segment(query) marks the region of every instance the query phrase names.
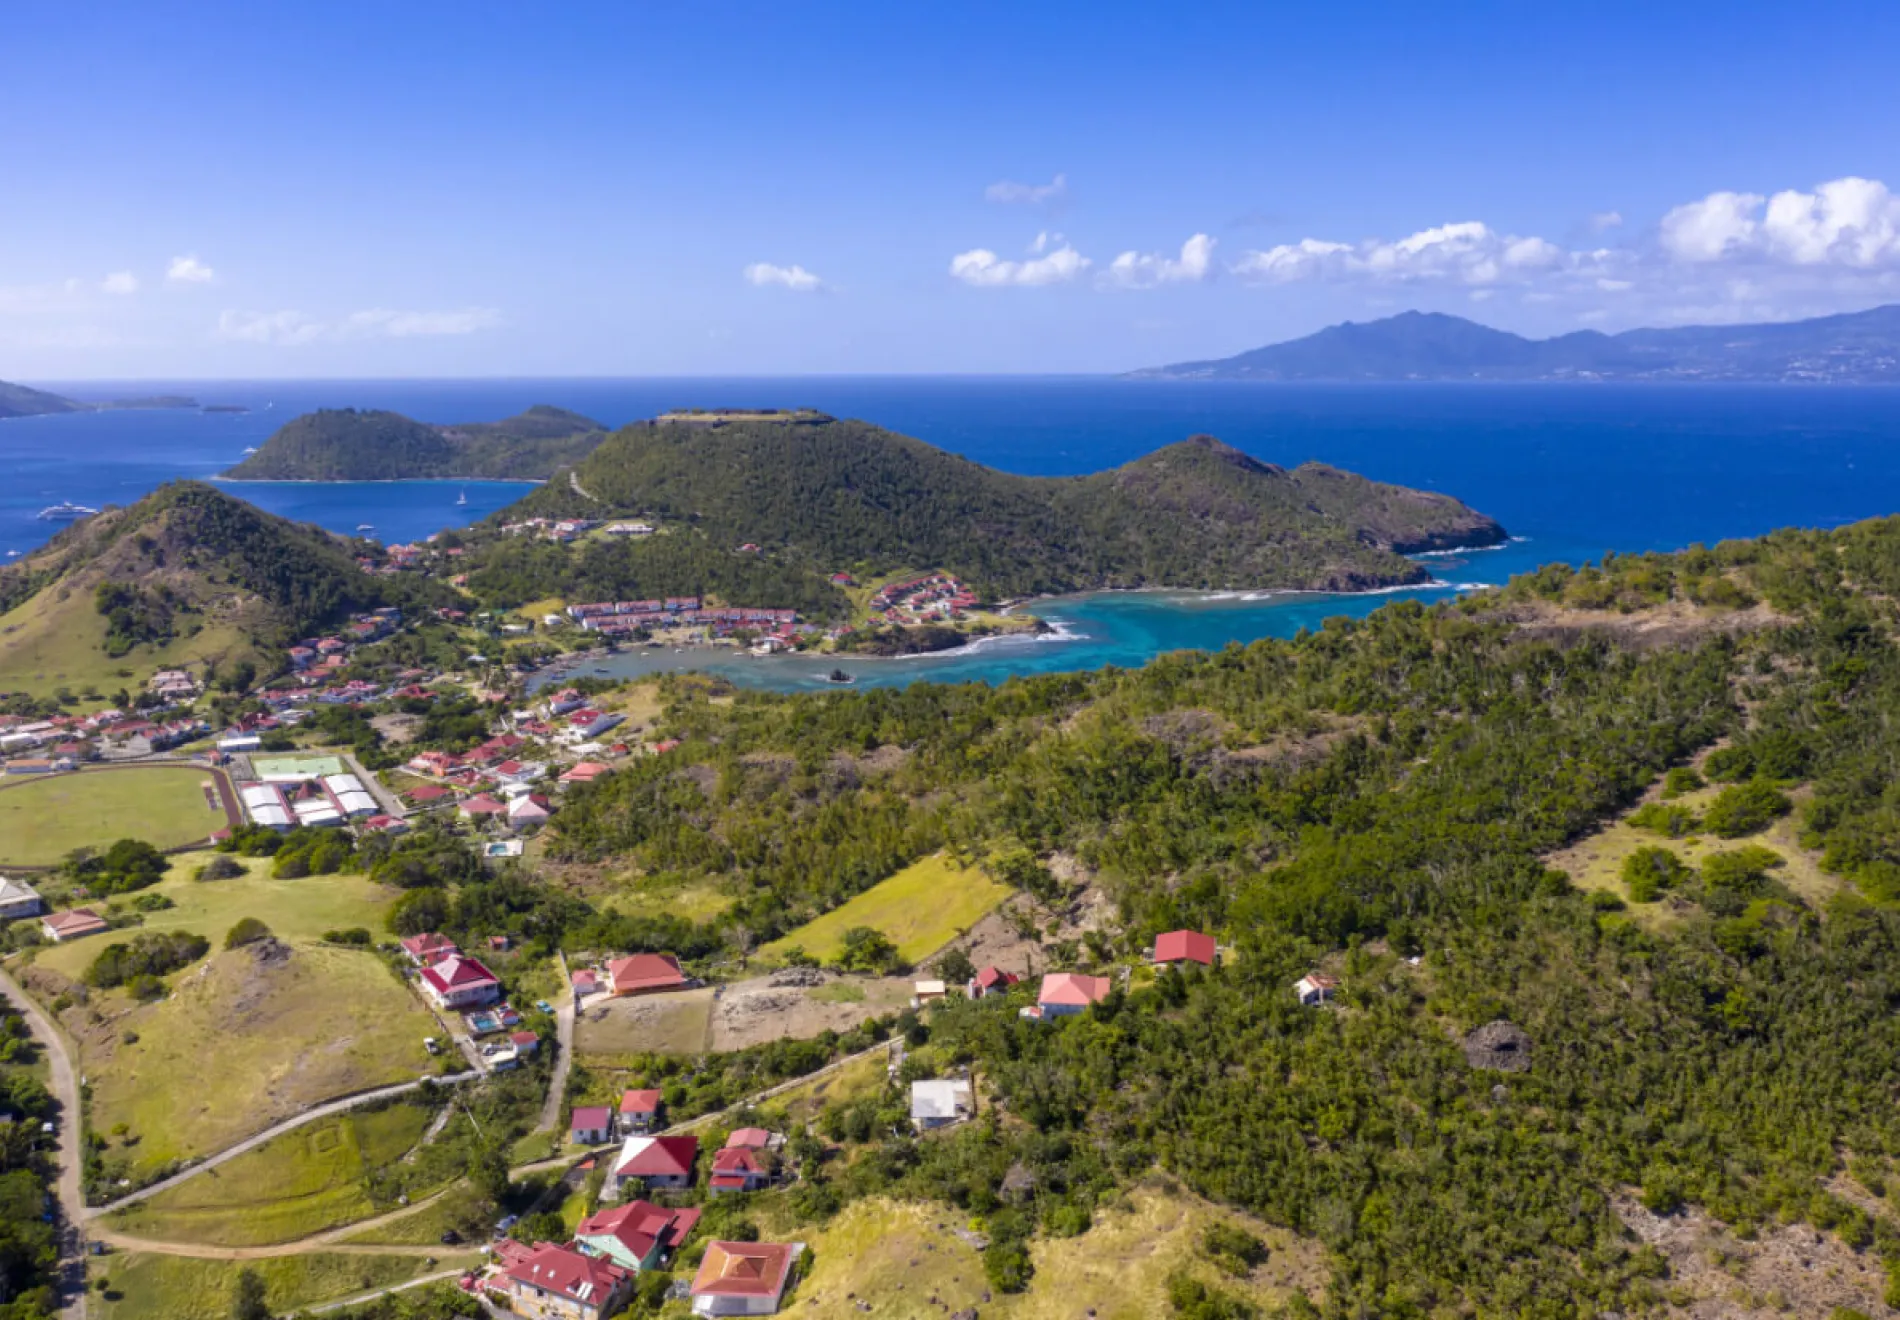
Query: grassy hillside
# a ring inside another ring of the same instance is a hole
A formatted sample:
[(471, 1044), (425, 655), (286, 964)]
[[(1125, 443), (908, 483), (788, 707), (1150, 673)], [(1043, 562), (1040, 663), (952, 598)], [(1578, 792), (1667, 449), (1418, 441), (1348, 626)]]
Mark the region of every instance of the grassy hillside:
[(387, 411), (321, 410), (291, 420), (225, 477), (236, 480), (292, 480), (321, 481), (444, 478), (489, 479), (542, 479), (579, 461), (604, 438), (605, 428), (579, 414), (540, 404), (515, 417), (498, 422), (438, 426)]
[(1401, 552), (1446, 545), (1491, 543), (1504, 535), (1499, 525), (1450, 498), (1381, 485), (1314, 465), (1288, 470), (1254, 460), (1208, 436), (1194, 437), (1111, 472), (1076, 478), (1029, 478), (1006, 474), (862, 422), (815, 418), (721, 424), (649, 423), (620, 430), (578, 465), (573, 483), (552, 482), (506, 512), (649, 513), (686, 525), (723, 552), (750, 541), (828, 572), (843, 568), (868, 575), (906, 565), (947, 568), (992, 594), (1138, 586), (1361, 588), (1422, 580), (1426, 573)]
[(229, 670), (248, 662), (264, 673), (277, 663), (282, 644), (358, 610), (409, 601), (430, 589), (415, 582), (370, 577), (361, 572), (345, 542), (319, 529), (282, 520), (202, 483), (178, 481), (123, 509), (112, 509), (63, 531), (41, 550), (0, 569), (0, 690), (46, 694), (60, 687), (136, 690), (155, 669), (199, 662)]

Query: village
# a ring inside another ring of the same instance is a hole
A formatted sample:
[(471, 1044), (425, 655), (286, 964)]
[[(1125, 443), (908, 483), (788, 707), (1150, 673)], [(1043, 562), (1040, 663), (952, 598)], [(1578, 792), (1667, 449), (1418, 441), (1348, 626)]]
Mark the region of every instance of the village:
[[(466, 947), (434, 928), (383, 942), (368, 928), (357, 945), (395, 972), (412, 1005), (378, 1009), (421, 1047), (414, 1074), (459, 1086), (525, 1084), (544, 1088), (539, 1127), (568, 1187), (590, 1188), (559, 1235), (545, 1234), (546, 1215), (505, 1214), (454, 1282), (515, 1315), (606, 1320), (636, 1297), (642, 1274), (673, 1273), (683, 1252), (693, 1265), (670, 1285), (696, 1315), (773, 1314), (798, 1287), (806, 1242), (700, 1237), (707, 1201), (796, 1187), (812, 1148), (800, 1129), (766, 1101), (746, 1102), (730, 1132), (677, 1088), (640, 1082), (624, 1059), (741, 1052), (782, 1040), (836, 1040), (828, 1069), (874, 1063), (877, 1085), (901, 1091), (909, 1129), (922, 1138), (976, 1121), (984, 1107), (982, 1079), (906, 1048), (906, 1028), (954, 1002), (996, 1001), (1023, 1022), (1056, 1024), (1175, 967), (1214, 967), (1222, 956), (1211, 937), (1191, 930), (1162, 935), (1139, 965), (1091, 973), (1052, 966), (1047, 949), (1010, 928), (1008, 891), (984, 879), (961, 908), (904, 943), (903, 971), (852, 972), (813, 965), (797, 945), (825, 954), (816, 926), (933, 891), (958, 870), (925, 858), (747, 968), (656, 949), (564, 950), (553, 957), (499, 933)], [(155, 673), (130, 708), (32, 718), (0, 715), (0, 812), (31, 799), (44, 843), (37, 854), (0, 857), (0, 910), (17, 975), (63, 1017), (89, 953), (193, 911), (197, 887), (97, 893), (56, 844), (85, 834), (96, 848), (118, 835), (84, 819), (88, 799), (129, 820), (157, 820), (164, 795), (173, 821), (143, 831), (178, 861), (235, 855), (246, 883), (271, 884), (272, 837), (293, 842), (336, 835), (358, 850), (448, 838), (492, 869), (535, 864), (537, 841), (573, 794), (680, 745), (657, 731), (651, 712), (601, 684), (541, 685), (472, 653), (459, 671), (365, 662), (410, 626), (399, 611), (380, 608), (286, 648), (281, 673), (230, 702), (199, 672)], [(571, 605), (539, 626), (610, 639), (634, 630), (695, 629), (716, 638), (742, 629), (788, 647), (810, 636), (790, 610), (714, 608), (695, 596)], [(107, 1141), (108, 1167), (126, 1170), (104, 1208), (77, 1206), (76, 1223), (134, 1250), (141, 1239), (113, 1228), (145, 1178), (183, 1178), (225, 1156), (210, 1148), (187, 1162), (145, 1166)], [(952, 618), (974, 599), (953, 577), (936, 574), (889, 583), (869, 596), (873, 621), (906, 623)], [(403, 750), (375, 758), (323, 739), (336, 720), (372, 722)], [(414, 741), (433, 710), (467, 710), (480, 735), (447, 748)], [(1324, 1004), (1337, 983), (1316, 972), (1293, 991), (1303, 1003)], [(327, 1096), (317, 1092), (277, 1116), (279, 1127), (323, 1109)], [(264, 907), (265, 949), (296, 929)], [(444, 1231), (439, 1249), (452, 1256), (466, 1247), (473, 1226)], [(426, 623), (464, 629), (467, 616), (444, 610)], [(98, 1081), (105, 1113), (115, 1108), (110, 1070)], [(288, 883), (311, 895), (326, 881), (317, 874)], [(625, 1076), (630, 1083), (603, 1098), (600, 1082)], [(524, 1237), (514, 1227), (523, 1218), (542, 1232)], [(204, 816), (196, 835), (175, 821)], [(317, 942), (359, 938), (330, 930)]]

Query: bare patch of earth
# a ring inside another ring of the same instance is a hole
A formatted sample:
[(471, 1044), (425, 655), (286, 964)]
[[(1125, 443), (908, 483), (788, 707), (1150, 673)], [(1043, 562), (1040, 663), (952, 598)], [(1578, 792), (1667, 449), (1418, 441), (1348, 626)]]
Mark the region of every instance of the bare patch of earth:
[(1704, 1212), (1693, 1209), (1666, 1216), (1653, 1215), (1632, 1196), (1617, 1199), (1615, 1210), (1638, 1239), (1662, 1252), (1669, 1264), (1669, 1278), (1660, 1285), (1668, 1304), (1664, 1313), (1689, 1320), (1767, 1320), (1787, 1316), (1824, 1317), (1840, 1306), (1870, 1314), (1883, 1314), (1884, 1271), (1871, 1252), (1855, 1252), (1837, 1238), (1801, 1224), (1768, 1226), (1753, 1240), (1742, 1240)]

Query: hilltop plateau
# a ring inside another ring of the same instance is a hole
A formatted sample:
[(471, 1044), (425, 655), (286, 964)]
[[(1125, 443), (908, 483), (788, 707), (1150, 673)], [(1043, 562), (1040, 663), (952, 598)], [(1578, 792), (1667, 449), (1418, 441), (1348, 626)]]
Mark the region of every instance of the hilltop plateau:
[(496, 422), (435, 425), (383, 410), (325, 409), (293, 419), (223, 477), (230, 480), (341, 481), (427, 479), (543, 480), (558, 468), (577, 462), (605, 437), (605, 427), (581, 415), (547, 405), (537, 405), (514, 417)]

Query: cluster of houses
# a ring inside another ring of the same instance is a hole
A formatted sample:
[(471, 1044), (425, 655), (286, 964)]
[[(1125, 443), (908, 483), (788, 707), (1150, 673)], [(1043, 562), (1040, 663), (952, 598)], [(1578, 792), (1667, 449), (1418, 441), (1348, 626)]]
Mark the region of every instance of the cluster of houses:
[(935, 620), (952, 620), (979, 602), (976, 594), (954, 577), (947, 574), (935, 574), (884, 586), (871, 598), (868, 607), (873, 620), (890, 623), (909, 624)]
[(672, 597), (659, 599), (579, 604), (568, 606), (568, 615), (584, 630), (606, 636), (624, 635), (635, 631), (682, 627), (703, 627), (713, 636), (727, 636), (741, 628), (791, 636), (799, 617), (794, 609), (707, 606), (699, 597)]
[[(699, 1220), (697, 1209), (666, 1209), (641, 1201), (592, 1215), (578, 1224), (572, 1242), (524, 1244), (508, 1241), (499, 1244), (484, 1276), (466, 1276), (463, 1287), (481, 1292), (504, 1309), (535, 1320), (606, 1320), (629, 1303), (639, 1274), (669, 1261)], [(805, 1251), (803, 1243), (738, 1242), (718, 1240), (709, 1242), (688, 1290), (693, 1314), (707, 1317), (772, 1315), (780, 1309), (796, 1263)]]
[(0, 875), (0, 922), (41, 917), (41, 933), (49, 942), (58, 943), (101, 933), (111, 928), (109, 923), (95, 911), (83, 907), (48, 913), (44, 902), (37, 890), (25, 882)]
[(75, 769), (87, 761), (133, 759), (157, 754), (209, 734), (210, 726), (203, 720), (189, 714), (129, 713), (110, 708), (85, 717), (66, 715), (31, 720), (16, 716), (0, 716), (0, 757), (6, 757), (5, 773), (18, 775), (51, 773)]
[(666, 953), (637, 953), (607, 960), (602, 966), (578, 968), (571, 973), (571, 986), (577, 1006), (594, 995), (621, 997), (661, 993), (690, 988), (698, 983), (685, 974), (676, 956)]
[(580, 519), (550, 519), (539, 517), (533, 517), (518, 522), (502, 525), (503, 534), (512, 536), (525, 535), (562, 543), (572, 543), (600, 524), (598, 520)]
[(147, 690), (167, 704), (188, 704), (194, 701), (203, 690), (201, 681), (186, 669), (159, 670), (147, 681)]
[(401, 612), (394, 607), (386, 607), (363, 614), (355, 615), (334, 634), (304, 640), (288, 648), (287, 659), (293, 673), (311, 675), (318, 680), (347, 666), (350, 654), (357, 646), (384, 639), (401, 624)]

